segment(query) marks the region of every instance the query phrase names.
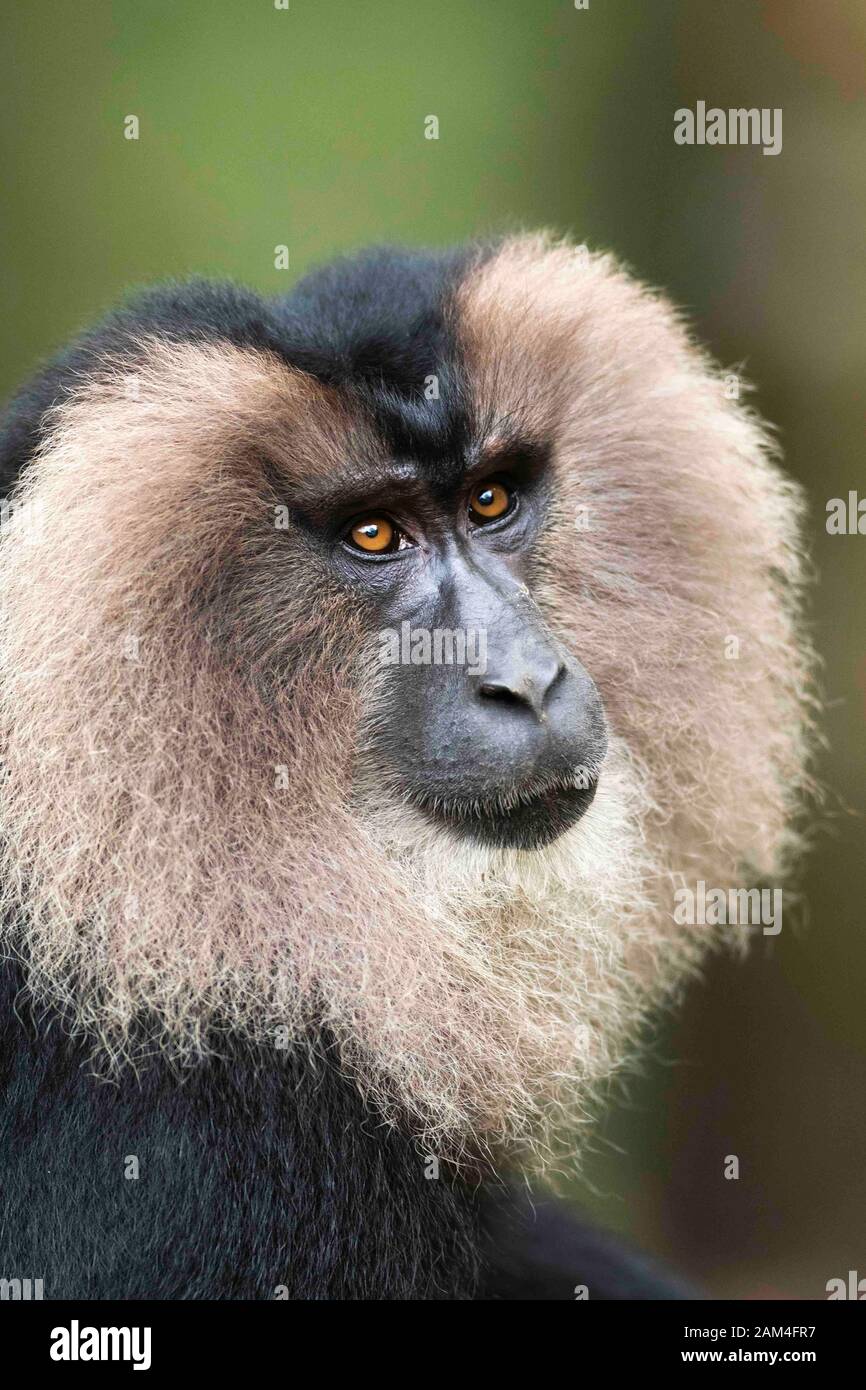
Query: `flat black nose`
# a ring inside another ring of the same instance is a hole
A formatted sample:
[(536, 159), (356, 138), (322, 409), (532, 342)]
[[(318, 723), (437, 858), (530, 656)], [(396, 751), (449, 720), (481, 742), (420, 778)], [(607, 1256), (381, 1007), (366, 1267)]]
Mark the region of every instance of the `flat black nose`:
[(447, 754), (464, 785), (479, 789), (474, 794), (482, 798), (491, 789), (521, 785), (528, 780), (569, 775), (578, 767), (599, 765), (606, 748), (605, 724), (599, 695), (587, 671), (540, 626), (525, 624), (516, 631), (501, 628), (487, 644), (485, 669), (467, 677), (461, 699), (458, 685), (454, 691), (462, 711), (449, 732)]
[(530, 662), (522, 661), (506, 669), (487, 674), (478, 687), (478, 695), (482, 700), (497, 701), (518, 711), (522, 710), (529, 711), (542, 723), (546, 718), (545, 709), (547, 702), (565, 673), (565, 663), (552, 654), (546, 654)]

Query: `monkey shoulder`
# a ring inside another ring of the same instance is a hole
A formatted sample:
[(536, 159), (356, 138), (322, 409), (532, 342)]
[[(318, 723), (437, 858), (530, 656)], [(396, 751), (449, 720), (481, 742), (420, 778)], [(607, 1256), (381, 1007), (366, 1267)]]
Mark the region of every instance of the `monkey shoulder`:
[(702, 1292), (619, 1238), (584, 1221), (565, 1202), (549, 1197), (530, 1198), (526, 1193), (508, 1188), (489, 1192), (484, 1205), (484, 1239), (486, 1251), (486, 1269), (479, 1296), (487, 1300), (578, 1301), (631, 1301), (701, 1299)]

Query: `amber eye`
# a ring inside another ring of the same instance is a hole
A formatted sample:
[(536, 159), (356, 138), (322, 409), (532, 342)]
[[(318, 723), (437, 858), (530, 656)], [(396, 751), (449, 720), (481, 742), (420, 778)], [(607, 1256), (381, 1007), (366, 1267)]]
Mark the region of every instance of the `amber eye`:
[(476, 486), (471, 495), (469, 503), (470, 518), (477, 524), (483, 524), (497, 519), (505, 515), (512, 506), (513, 494), (504, 483), (497, 481), (485, 481)]
[(384, 517), (370, 517), (354, 525), (349, 533), (348, 538), (355, 547), (369, 553), (379, 553), (397, 549), (399, 544), (399, 533), (393, 523)]

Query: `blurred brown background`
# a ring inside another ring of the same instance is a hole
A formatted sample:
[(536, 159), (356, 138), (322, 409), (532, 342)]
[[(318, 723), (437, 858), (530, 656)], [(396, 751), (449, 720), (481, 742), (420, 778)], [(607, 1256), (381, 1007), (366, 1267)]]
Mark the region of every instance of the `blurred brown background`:
[[(722, 1296), (824, 1296), (827, 1279), (866, 1269), (866, 962), (863, 791), (866, 732), (866, 536), (827, 536), (825, 502), (866, 486), (863, 461), (866, 174), (866, 9), (860, 0), (596, 0), (584, 11), (568, 0), (292, 1), (287, 11), (266, 0), (97, 0), (84, 6), (32, 0), (0, 17), (3, 136), (0, 391), (8, 395), (46, 355), (133, 285), (194, 272), (235, 278), (267, 291), (284, 290), (300, 271), (335, 252), (383, 239), (435, 245), (516, 226), (550, 226), (616, 252), (690, 311), (700, 335), (726, 365), (744, 363), (760, 410), (778, 425), (791, 472), (806, 485), (812, 502), (811, 535), (820, 578), (814, 622), (825, 665), (828, 749), (820, 772), (831, 789), (804, 878), (800, 927), (787, 914), (780, 938), (760, 938), (748, 963), (715, 962), (675, 1018), (660, 1021), (651, 1055), (639, 1075), (618, 1087), (576, 1195), (601, 1218), (690, 1271)], [(783, 109), (783, 152), (768, 158), (756, 147), (682, 147), (673, 143), (674, 110), (702, 100), (709, 106)], [(722, 1177), (726, 1154), (740, 1156), (740, 1181)], [(124, 117), (140, 119), (139, 141), (123, 139)], [(276, 245), (289, 246), (291, 269), (274, 269)], [(424, 118), (439, 117), (440, 140), (424, 140)]]

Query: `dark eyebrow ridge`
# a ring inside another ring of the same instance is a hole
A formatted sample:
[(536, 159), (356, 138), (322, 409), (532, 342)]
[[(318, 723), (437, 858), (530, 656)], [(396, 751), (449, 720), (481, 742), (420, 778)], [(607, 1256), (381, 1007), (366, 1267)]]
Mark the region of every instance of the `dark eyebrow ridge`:
[(429, 502), (430, 494), (429, 482), (422, 468), (407, 461), (384, 460), (374, 465), (347, 461), (346, 468), (328, 475), (296, 480), (290, 485), (284, 478), (279, 479), (278, 488), (292, 511), (310, 524), (322, 525), (374, 506), (386, 508), (398, 499), (409, 502)]

